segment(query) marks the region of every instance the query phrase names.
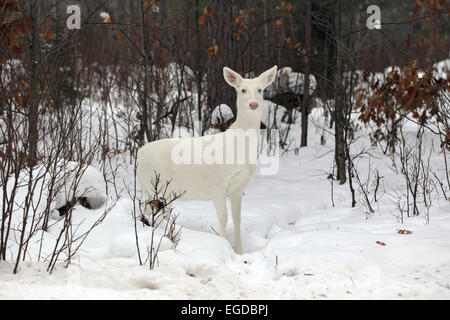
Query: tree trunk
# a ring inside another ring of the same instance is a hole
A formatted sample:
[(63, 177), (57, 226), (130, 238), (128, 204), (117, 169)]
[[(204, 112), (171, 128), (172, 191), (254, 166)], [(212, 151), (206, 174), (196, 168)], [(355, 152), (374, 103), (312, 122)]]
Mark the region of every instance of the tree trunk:
[(308, 123), (309, 105), (310, 96), (309, 92), (310, 82), (310, 63), (311, 41), (311, 0), (306, 0), (306, 10), (305, 33), (305, 45), (306, 55), (304, 59), (305, 64), (304, 69), (304, 90), (303, 94), (302, 117), (301, 140), (301, 147), (307, 146)]
[(267, 5), (266, 0), (263, 0), (263, 8), (264, 28), (264, 57), (265, 67), (267, 67), (269, 63), (270, 54), (269, 53), (269, 48), (268, 44), (269, 42), (268, 37), (269, 39), (268, 24)]
[[(146, 135), (148, 141), (151, 142), (152, 140), (152, 123), (151, 106), (149, 109), (148, 100), (148, 90), (149, 78), (147, 65), (148, 61), (148, 47), (147, 49), (148, 34), (147, 29), (145, 23), (145, 11), (144, 4), (145, 0), (141, 0), (140, 3), (141, 32), (141, 53), (142, 57), (141, 61), (141, 66), (144, 76), (141, 95), (142, 107), (141, 131)], [(142, 135), (141, 140), (141, 144), (144, 144), (144, 138)]]
[(341, 0), (337, 0), (335, 4), (335, 32), (336, 46), (335, 75), (334, 79), (335, 91), (335, 133), (335, 156), (337, 168), (337, 178), (341, 185), (346, 183), (345, 160), (345, 150), (343, 126), (344, 126), (344, 114), (343, 116), (344, 102), (342, 88), (342, 45), (341, 20)]
[[(201, 99), (202, 93), (202, 87), (203, 69), (201, 66), (201, 42), (199, 26), (199, 5), (198, 0), (196, 0), (195, 5), (196, 18), (195, 22), (196, 30), (197, 45), (196, 64), (196, 83), (198, 96), (197, 103), (198, 122), (201, 124), (202, 122), (202, 103)], [(203, 125), (202, 130), (203, 132)]]
[(235, 109), (235, 103), (232, 88), (225, 84), (223, 77), (223, 66), (232, 66), (232, 59), (233, 55), (232, 48), (233, 26), (231, 17), (232, 13), (232, 1), (214, 0), (209, 0), (207, 3), (208, 7), (212, 9), (213, 15), (210, 20), (211, 22), (209, 26), (210, 31), (209, 40), (209, 46), (217, 45), (217, 51), (213, 50), (209, 57), (210, 68), (208, 74), (208, 108), (211, 110), (222, 103), (229, 105), (231, 109)]
[(31, 42), (29, 42), (29, 55), (30, 75), (29, 80), (30, 90), (30, 94), (28, 116), (28, 165), (31, 167), (37, 164), (38, 126), (39, 103), (38, 82), (38, 66), (40, 57), (39, 52), (40, 39), (39, 36), (39, 13), (37, 0), (35, 0), (30, 2), (31, 34)]

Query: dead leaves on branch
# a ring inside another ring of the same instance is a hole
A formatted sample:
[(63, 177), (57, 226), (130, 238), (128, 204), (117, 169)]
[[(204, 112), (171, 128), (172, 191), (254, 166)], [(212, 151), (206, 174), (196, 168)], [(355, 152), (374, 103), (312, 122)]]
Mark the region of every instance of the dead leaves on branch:
[(219, 51), (219, 47), (216, 43), (216, 41), (217, 40), (213, 39), (213, 43), (212, 44), (208, 49), (208, 56), (210, 57), (215, 56), (217, 55)]
[(282, 1), (280, 6), (281, 6), (282, 9), (286, 9), (289, 12), (291, 12), (293, 8), (293, 5), (289, 2)]
[(203, 10), (203, 15), (211, 17), (215, 14), (214, 13), (213, 9), (209, 8), (210, 7), (205, 6)]
[(158, 8), (156, 4), (155, 0), (153, 0), (149, 2), (148, 0), (144, 0), (144, 8), (147, 9), (150, 5), (152, 12), (157, 12), (158, 10)]
[[(360, 88), (354, 91), (356, 99), (355, 106), (360, 112), (359, 118), (362, 122), (367, 123), (372, 120), (379, 128), (388, 122), (393, 123), (401, 116), (410, 116), (415, 119), (418, 123), (424, 125), (434, 117), (439, 121), (439, 103), (442, 93), (450, 90), (450, 79), (436, 78), (436, 71), (433, 67), (423, 71), (419, 69), (417, 59), (405, 65), (403, 68), (395, 68), (386, 75), (384, 81), (380, 81), (376, 74), (372, 72), (365, 72), (363, 75), (363, 80), (369, 82), (369, 86), (372, 94), (368, 96), (368, 89)], [(381, 139), (388, 138), (381, 135)], [(450, 138), (447, 143), (450, 145)]]
[(154, 0), (151, 2), (151, 8), (152, 12), (157, 12), (158, 10), (158, 9)]
[(9, 50), (13, 56), (20, 57), (24, 53), (26, 46), (25, 37), (26, 33), (29, 33), (31, 29), (31, 19), (29, 15), (22, 15), (19, 1), (15, 0), (10, 0), (8, 1), (3, 1), (1, 6), (2, 10), (2, 14), (0, 16), (0, 46)]
[(200, 25), (204, 25), (206, 21), (206, 17), (213, 17), (214, 13), (214, 11), (210, 8), (206, 6), (205, 6), (203, 10), (203, 11), (202, 15), (198, 18), (198, 24)]
[(233, 22), (234, 34), (236, 38), (236, 40), (240, 40), (240, 35), (242, 31), (247, 30), (248, 30), (248, 27), (244, 21), (249, 17), (250, 13), (248, 10), (245, 10), (239, 14), (240, 15), (236, 17)]

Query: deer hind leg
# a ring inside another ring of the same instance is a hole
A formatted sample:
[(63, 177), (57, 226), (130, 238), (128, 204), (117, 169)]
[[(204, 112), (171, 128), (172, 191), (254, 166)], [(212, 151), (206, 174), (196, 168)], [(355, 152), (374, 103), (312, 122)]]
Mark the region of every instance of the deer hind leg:
[(242, 248), (241, 233), (240, 229), (241, 217), (242, 191), (230, 196), (230, 199), (234, 228), (235, 246), (234, 246), (236, 253), (240, 254), (244, 253), (243, 252)]
[(221, 195), (216, 196), (213, 200), (215, 206), (218, 219), (220, 228), (219, 233), (222, 237), (226, 239), (226, 233), (227, 215), (226, 200), (225, 196)]

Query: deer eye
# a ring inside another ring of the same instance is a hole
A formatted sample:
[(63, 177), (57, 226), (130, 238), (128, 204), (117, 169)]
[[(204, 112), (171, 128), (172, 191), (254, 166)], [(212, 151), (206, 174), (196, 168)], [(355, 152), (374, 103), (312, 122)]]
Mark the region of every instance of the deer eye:
[(260, 93), (263, 91), (260, 89), (259, 88), (257, 92)]
[(241, 91), (243, 94), (247, 92), (247, 90), (246, 89), (242, 89), (242, 91)]

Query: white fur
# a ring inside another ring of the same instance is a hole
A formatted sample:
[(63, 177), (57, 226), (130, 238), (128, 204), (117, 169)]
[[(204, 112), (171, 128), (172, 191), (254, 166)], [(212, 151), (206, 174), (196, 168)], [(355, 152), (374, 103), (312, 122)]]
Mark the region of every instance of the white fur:
[[(211, 137), (224, 141), (223, 153), (231, 152), (226, 143), (226, 138), (230, 133), (239, 134), (245, 130), (255, 130), (258, 136), (263, 109), (263, 90), (272, 83), (276, 75), (277, 67), (275, 66), (253, 79), (244, 79), (237, 73), (225, 66), (223, 70), (226, 82), (237, 90), (237, 119), (228, 130), (211, 136), (195, 137), (172, 139), (164, 139), (149, 143), (139, 149), (137, 157), (137, 178), (142, 189), (148, 193), (152, 192), (151, 179), (156, 172), (161, 175), (162, 181), (171, 180), (169, 192), (173, 191), (178, 192), (186, 191), (181, 200), (212, 200), (216, 208), (220, 227), (220, 235), (226, 237), (227, 210), (226, 205), (226, 199), (230, 198), (234, 226), (235, 240), (235, 251), (242, 255), (242, 248), (240, 230), (241, 208), (242, 195), (255, 171), (255, 165), (251, 163), (247, 157), (243, 163), (227, 164), (175, 164), (172, 160), (172, 151), (180, 142), (196, 144), (200, 144), (203, 151), (211, 142)], [(253, 111), (250, 107), (250, 103), (257, 103), (259, 107)], [(254, 149), (248, 149), (246, 143), (246, 154)]]

